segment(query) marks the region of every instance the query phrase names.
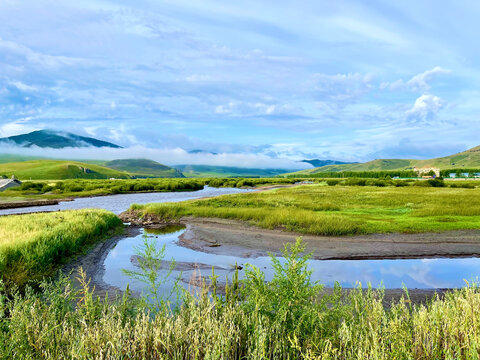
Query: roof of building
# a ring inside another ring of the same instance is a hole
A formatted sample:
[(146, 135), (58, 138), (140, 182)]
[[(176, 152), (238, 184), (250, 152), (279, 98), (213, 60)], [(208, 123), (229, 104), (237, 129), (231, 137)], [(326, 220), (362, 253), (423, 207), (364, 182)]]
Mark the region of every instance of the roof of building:
[(17, 179), (0, 179), (0, 188), (9, 184), (13, 182), (18, 183), (16, 184), (21, 184), (21, 182)]

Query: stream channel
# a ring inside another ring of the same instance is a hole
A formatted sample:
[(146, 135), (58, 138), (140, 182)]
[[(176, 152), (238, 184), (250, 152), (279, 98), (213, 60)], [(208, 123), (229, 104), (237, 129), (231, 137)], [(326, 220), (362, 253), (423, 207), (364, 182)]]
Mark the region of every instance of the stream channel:
[[(396, 289), (406, 285), (409, 289), (434, 289), (457, 288), (465, 285), (465, 280), (471, 282), (476, 280), (480, 270), (480, 258), (431, 258), (427, 259), (339, 260), (309, 260), (309, 268), (313, 270), (312, 279), (332, 287), (337, 280), (343, 287), (354, 287), (359, 281), (364, 287), (369, 283), (374, 287), (382, 286), (387, 289)], [(141, 292), (144, 288), (144, 284), (124, 274), (123, 269), (138, 271), (138, 259), (135, 255), (138, 248), (142, 246), (145, 237), (157, 242), (158, 247), (165, 245), (165, 267), (168, 268), (168, 261), (174, 259), (177, 265), (163, 289), (168, 292), (176, 278), (181, 277), (181, 283), (187, 287), (195, 271), (209, 277), (214, 265), (219, 282), (224, 282), (227, 276), (231, 279), (236, 263), (244, 269), (239, 271), (239, 277), (243, 278), (246, 263), (258, 266), (265, 274), (266, 280), (270, 280), (274, 274), (269, 257), (244, 258), (233, 255), (219, 255), (192, 250), (178, 245), (178, 238), (184, 230), (174, 226), (169, 233), (159, 229), (140, 229), (140, 233), (123, 237), (111, 248), (104, 258), (103, 281), (107, 284), (124, 290), (128, 283), (133, 291)], [(59, 205), (0, 210), (0, 215), (31, 212), (38, 212), (90, 208), (103, 208), (118, 214), (126, 210), (133, 203), (143, 204), (153, 202), (174, 202), (251, 191), (243, 189), (227, 188), (211, 188), (207, 186), (202, 190), (190, 192), (137, 193), (131, 194), (81, 198), (66, 202), (60, 202)], [(159, 271), (164, 274), (169, 270), (163, 269)]]

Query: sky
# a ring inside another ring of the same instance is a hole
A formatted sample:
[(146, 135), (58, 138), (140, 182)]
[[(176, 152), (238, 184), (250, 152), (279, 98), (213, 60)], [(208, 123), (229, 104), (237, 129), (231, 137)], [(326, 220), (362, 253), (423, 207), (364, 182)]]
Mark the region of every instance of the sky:
[[(428, 158), (447, 155), (480, 145), (478, 116), (480, 108), (480, 57), (479, 35), (480, 1), (402, 1), (246, 0), (237, 2), (210, 0), (122, 1), (0, 0), (0, 138), (41, 129), (61, 130), (106, 140), (133, 150), (131, 154), (144, 153), (165, 163), (186, 162), (250, 166), (270, 163), (274, 167), (296, 164), (296, 160), (317, 158), (350, 161), (366, 161), (378, 158)], [(222, 154), (216, 157), (206, 153), (189, 159), (188, 151), (195, 149)]]

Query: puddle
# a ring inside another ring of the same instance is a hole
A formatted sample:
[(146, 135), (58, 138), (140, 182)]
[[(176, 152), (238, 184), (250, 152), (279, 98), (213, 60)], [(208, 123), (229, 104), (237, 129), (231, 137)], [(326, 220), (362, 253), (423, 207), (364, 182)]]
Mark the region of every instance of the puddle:
[[(354, 287), (358, 281), (365, 286), (369, 283), (374, 287), (383, 286), (387, 289), (393, 289), (400, 288), (404, 285), (411, 289), (457, 288), (465, 286), (465, 280), (471, 281), (476, 280), (480, 271), (480, 258), (441, 258), (437, 259), (355, 260), (311, 260), (308, 267), (313, 270), (312, 279), (328, 286), (333, 286), (336, 280), (344, 287)], [(159, 247), (165, 245), (165, 261), (177, 261), (178, 268), (172, 272), (171, 281), (160, 290), (166, 292), (171, 290), (174, 279), (181, 275), (183, 280), (183, 285), (188, 287), (188, 281), (195, 273), (193, 264), (199, 264), (198, 271), (204, 276), (209, 276), (213, 266), (220, 282), (224, 282), (227, 275), (231, 279), (236, 263), (241, 269), (248, 263), (257, 266), (264, 272), (267, 281), (272, 279), (273, 271), (269, 257), (245, 258), (233, 256), (209, 254), (182, 247), (177, 244), (178, 238), (185, 230), (177, 225), (166, 229), (143, 229), (140, 235), (121, 239), (106, 257), (105, 266), (104, 281), (109, 284), (124, 289), (128, 283), (131, 289), (141, 292), (145, 285), (125, 275), (121, 269), (134, 270), (139, 270), (135, 249), (142, 245), (144, 236), (156, 240)], [(165, 274), (169, 263), (165, 263), (160, 273)], [(239, 270), (239, 277), (243, 278), (244, 270)]]

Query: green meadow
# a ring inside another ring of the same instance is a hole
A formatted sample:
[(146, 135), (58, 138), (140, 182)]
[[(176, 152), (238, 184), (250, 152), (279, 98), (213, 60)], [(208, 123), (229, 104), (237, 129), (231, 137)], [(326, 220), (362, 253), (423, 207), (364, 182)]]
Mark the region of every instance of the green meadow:
[(148, 214), (167, 220), (180, 218), (184, 216), (209, 217), (242, 220), (263, 228), (288, 230), (303, 234), (326, 235), (347, 235), (400, 232), (409, 233), (432, 232), (463, 229), (480, 229), (480, 190), (475, 188), (441, 187), (424, 186), (429, 182), (419, 182), (417, 186), (326, 186), (326, 183), (271, 190), (263, 192), (229, 195), (208, 199), (190, 201), (179, 203), (169, 203), (138, 205), (132, 205), (130, 209), (138, 212), (141, 216)]
[(22, 215), (0, 216), (0, 279), (9, 284), (23, 285), (30, 281), (39, 280), (46, 276), (51, 276), (58, 267), (72, 256), (81, 252), (87, 247), (104, 238), (116, 228), (121, 226), (121, 221), (112, 213), (102, 210), (78, 210), (49, 213), (39, 213)]

